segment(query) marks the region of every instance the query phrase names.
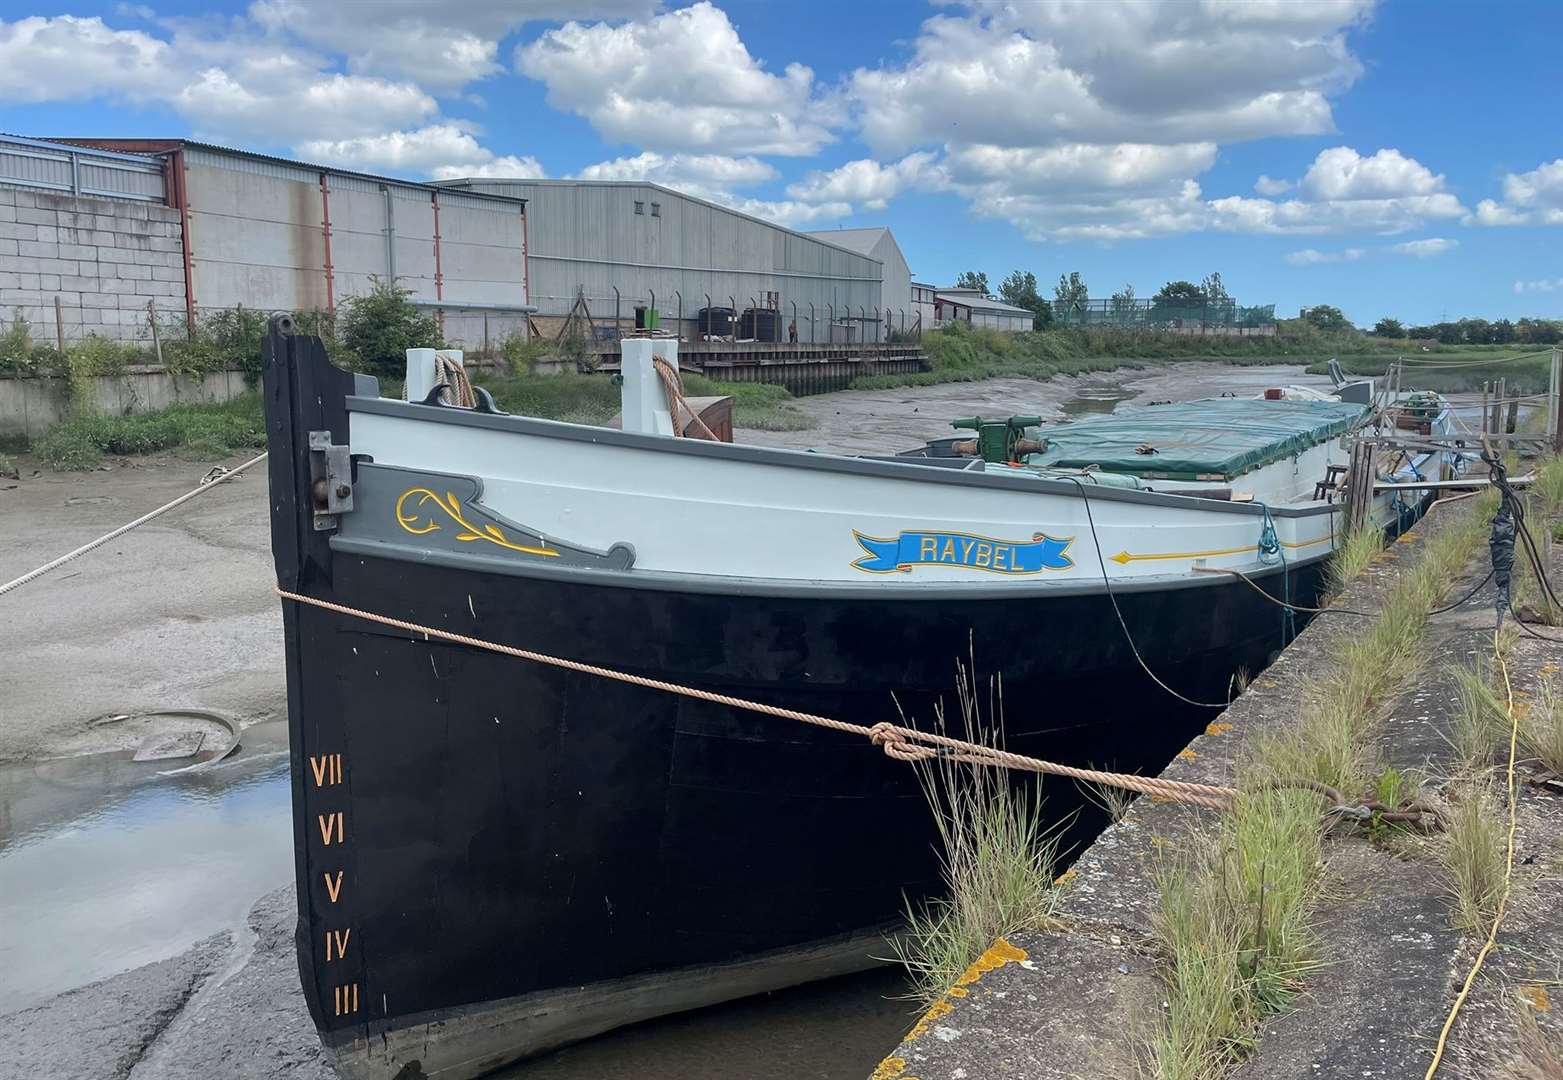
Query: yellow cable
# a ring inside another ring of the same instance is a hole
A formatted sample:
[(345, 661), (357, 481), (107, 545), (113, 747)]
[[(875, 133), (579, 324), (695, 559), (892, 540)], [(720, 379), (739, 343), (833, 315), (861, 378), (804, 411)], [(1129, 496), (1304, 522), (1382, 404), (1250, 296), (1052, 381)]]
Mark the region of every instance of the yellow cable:
[(1440, 1065), (1446, 1046), (1448, 1036), (1486, 958), (1496, 943), (1496, 936), (1505, 914), (1511, 886), (1517, 824), (1515, 767), (1517, 752), (1518, 716), (1515, 711), (1512, 686), (1500, 643), (1495, 633), (1495, 654), (1504, 677), (1507, 705), (1511, 726), (1507, 775), (1509, 824), (1508, 831), (1505, 875), (1497, 909), (1488, 935), (1472, 966), (1441, 1030), (1434, 1056), (1423, 1080), (1431, 1080)]

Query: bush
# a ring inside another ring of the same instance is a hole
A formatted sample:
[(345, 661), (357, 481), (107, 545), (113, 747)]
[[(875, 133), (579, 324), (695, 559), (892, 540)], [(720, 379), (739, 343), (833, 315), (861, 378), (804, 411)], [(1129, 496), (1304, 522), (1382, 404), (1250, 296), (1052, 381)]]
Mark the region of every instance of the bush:
[(375, 278), (370, 292), (345, 301), (332, 337), (340, 343), (342, 350), (333, 352), (333, 358), (345, 366), (360, 366), (367, 372), (384, 376), (400, 376), (405, 370), (405, 351), (411, 348), (442, 347), (444, 343), (435, 317), (418, 309), (410, 301), (412, 290)]

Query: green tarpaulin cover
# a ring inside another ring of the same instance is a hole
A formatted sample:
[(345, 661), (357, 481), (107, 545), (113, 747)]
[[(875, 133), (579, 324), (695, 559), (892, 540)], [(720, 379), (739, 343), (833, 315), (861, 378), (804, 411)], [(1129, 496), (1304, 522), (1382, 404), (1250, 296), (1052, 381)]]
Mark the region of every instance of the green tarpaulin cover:
[(1296, 453), (1348, 430), (1368, 412), (1367, 406), (1331, 401), (1268, 400), (1253, 398), (1222, 398), (1119, 409), (1115, 413), (1038, 428), (1049, 443), (1047, 451), (1027, 457), (1027, 465), (1072, 468), (1096, 466), (1105, 471), (1172, 479), (1227, 479)]

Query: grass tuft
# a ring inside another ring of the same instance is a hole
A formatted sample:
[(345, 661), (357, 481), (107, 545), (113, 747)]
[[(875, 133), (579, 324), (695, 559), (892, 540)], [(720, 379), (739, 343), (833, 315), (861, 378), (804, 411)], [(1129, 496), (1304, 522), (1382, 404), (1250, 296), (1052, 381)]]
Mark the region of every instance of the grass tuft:
[[(1235, 808), (1207, 832), (1192, 836), (1187, 853), (1158, 872), (1161, 901), (1156, 926), (1166, 954), (1167, 1007), (1149, 1048), (1150, 1064), (1159, 1080), (1214, 1080), (1248, 1052), (1259, 1017), (1286, 1007), (1315, 963), (1310, 921), (1320, 888), (1322, 834), (1319, 795), (1304, 785), (1324, 783), (1338, 790), (1348, 802), (1370, 794), (1397, 805), (1408, 790), (1401, 774), (1370, 767), (1369, 736), (1394, 694), (1419, 668), (1421, 640), (1429, 615), (1482, 542), (1490, 515), (1490, 503), (1425, 541), (1418, 563), (1402, 571), (1381, 599), (1379, 614), (1364, 631), (1343, 637), (1334, 649), (1330, 671), (1302, 706), (1298, 723), (1257, 737), (1241, 772), (1243, 794)], [(1371, 541), (1351, 539), (1363, 549), (1339, 561), (1345, 583), (1378, 551), (1377, 535), (1367, 534)]]
[(1455, 686), (1456, 704), (1453, 730), (1449, 738), (1462, 771), (1466, 776), (1474, 776), (1491, 765), (1495, 750), (1506, 732), (1507, 721), (1504, 704), (1499, 700), (1494, 688), (1490, 662), (1483, 656), (1478, 656), (1469, 664), (1454, 665), (1449, 670)]
[(1315, 963), (1309, 918), (1318, 898), (1321, 860), (1317, 797), (1312, 792), (1251, 786), (1213, 832), (1191, 838), (1191, 853), (1162, 867), (1157, 879), (1161, 902), (1155, 927), (1167, 957), (1167, 1011), (1150, 1047), (1159, 1080), (1205, 1080), (1237, 1062), (1252, 1044), (1254, 1024), (1261, 1015), (1286, 1007)]
[[(1525, 755), (1556, 776), (1563, 776), (1563, 695), (1552, 678), (1546, 678), (1542, 681), (1536, 701), (1521, 715), (1518, 733), (1520, 747)], [(1502, 737), (1503, 732), (1499, 730), (1494, 741)]]
[[(1049, 925), (1056, 893), (1054, 886), (1058, 833), (1045, 825), (1040, 787), (1028, 776), (1013, 784), (1006, 770), (941, 758), (918, 764), (920, 778), (936, 820), (942, 851), (944, 894), (921, 905), (908, 903), (905, 933), (890, 944), (911, 977), (911, 996), (928, 1006), (941, 998), (997, 938)], [(966, 671), (961, 672), (959, 690), (966, 738), (998, 746), (1001, 742), (1001, 725), (989, 730), (981, 715)], [(946, 728), (942, 707), (937, 713), (937, 728)]]
[(1337, 595), (1368, 566), (1383, 549), (1383, 535), (1380, 530), (1370, 527), (1357, 529), (1345, 538), (1332, 557), (1327, 574), (1327, 590), (1330, 595)]
[(1493, 920), (1502, 893), (1505, 868), (1505, 824), (1498, 798), (1484, 782), (1470, 782), (1451, 794), (1453, 806), (1438, 848), (1440, 861), (1446, 875), (1446, 886), (1454, 906), (1452, 921), (1457, 926), (1470, 932), (1484, 932)]

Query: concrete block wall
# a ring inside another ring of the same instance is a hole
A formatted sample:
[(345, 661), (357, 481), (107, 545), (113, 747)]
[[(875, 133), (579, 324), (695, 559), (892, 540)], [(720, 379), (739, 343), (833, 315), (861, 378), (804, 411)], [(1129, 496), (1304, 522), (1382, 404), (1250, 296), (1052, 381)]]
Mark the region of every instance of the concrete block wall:
[(182, 317), (185, 309), (183, 250), (178, 212), (161, 204), (60, 194), (0, 184), (0, 322), (8, 323), (18, 311), (30, 322), (33, 338), (44, 343), (57, 340), (55, 298), (60, 298), (64, 335), (68, 343), (92, 334), (125, 342), (149, 337), (147, 304), (154, 300), (160, 316)]

